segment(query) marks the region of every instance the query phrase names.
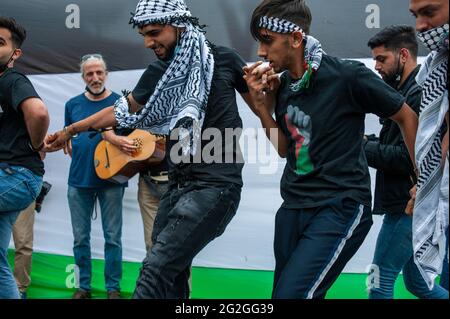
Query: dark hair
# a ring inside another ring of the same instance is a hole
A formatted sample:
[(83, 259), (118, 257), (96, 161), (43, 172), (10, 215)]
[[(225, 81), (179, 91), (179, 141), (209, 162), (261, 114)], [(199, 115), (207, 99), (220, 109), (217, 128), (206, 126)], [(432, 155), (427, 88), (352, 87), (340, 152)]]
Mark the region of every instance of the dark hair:
[(254, 11), (251, 19), (250, 32), (255, 40), (262, 40), (260, 34), (259, 29), (260, 19), (265, 16), (287, 20), (300, 26), (305, 33), (309, 34), (312, 18), (311, 12), (305, 1), (306, 0), (264, 0)]
[(0, 15), (0, 28), (4, 28), (9, 30), (11, 34), (12, 40), (12, 42), (15, 48), (20, 48), (26, 38), (26, 30), (20, 25), (15, 21), (15, 19), (7, 17), (1, 17)]
[(416, 58), (418, 53), (418, 44), (415, 30), (413, 27), (405, 25), (394, 25), (385, 28), (370, 39), (367, 45), (373, 50), (375, 48), (383, 45), (388, 49), (394, 51), (398, 51), (403, 48), (407, 48), (410, 52), (413, 57)]

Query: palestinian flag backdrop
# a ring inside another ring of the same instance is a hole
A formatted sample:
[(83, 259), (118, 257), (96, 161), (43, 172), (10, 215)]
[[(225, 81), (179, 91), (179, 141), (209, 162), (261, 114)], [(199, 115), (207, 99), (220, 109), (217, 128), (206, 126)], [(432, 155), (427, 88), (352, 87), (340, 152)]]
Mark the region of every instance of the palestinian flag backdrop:
[[(67, 100), (83, 92), (85, 86), (79, 72), (80, 57), (88, 53), (101, 53), (106, 59), (110, 72), (107, 87), (119, 93), (123, 89), (132, 90), (146, 66), (155, 59), (153, 53), (144, 47), (142, 37), (128, 23), (138, 0), (0, 0), (0, 15), (13, 17), (27, 29), (28, 37), (23, 47), (24, 55), (15, 66), (27, 74), (49, 109), (51, 120), (50, 132), (62, 129), (64, 121), (64, 106)], [(252, 140), (243, 150), (247, 163), (243, 171), (244, 187), (238, 213), (222, 236), (211, 243), (194, 260), (192, 294), (193, 298), (270, 298), (274, 265), (273, 248), (274, 216), (281, 203), (279, 184), (285, 162), (277, 158), (262, 135), (249, 135)], [(73, 290), (73, 238), (66, 192), (70, 158), (59, 152), (47, 156), (45, 163), (46, 171), (45, 180), (54, 185), (46, 199), (41, 213), (36, 216), (35, 226), (32, 283), (29, 296), (44, 298), (69, 298)], [(408, 10), (409, 0), (308, 0), (313, 14), (311, 34), (322, 42), (323, 49), (330, 55), (361, 60), (373, 69), (373, 63), (367, 43), (368, 39), (384, 27), (393, 24), (415, 24)], [(249, 62), (257, 60), (257, 45), (249, 34), (249, 23), (252, 12), (260, 0), (186, 0), (191, 12), (207, 25), (207, 36), (214, 43), (235, 48)], [(142, 222), (137, 201), (137, 179), (133, 178), (125, 192), (123, 215), (123, 248), (124, 270), (122, 288), (125, 296), (133, 290), (140, 264), (145, 254)], [(375, 217), (375, 223), (363, 246), (346, 267), (344, 273), (329, 293), (330, 298), (366, 298), (365, 273), (371, 262), (381, 220)], [(92, 224), (91, 240), (94, 278), (93, 282), (94, 296), (104, 297), (103, 267), (103, 235), (99, 216)], [(239, 109), (245, 128), (256, 129), (260, 127), (259, 121), (239, 97)], [(366, 133), (378, 133), (380, 128), (376, 116), (367, 116)], [(11, 259), (14, 246), (11, 241)], [(422, 48), (421, 55), (426, 55)]]

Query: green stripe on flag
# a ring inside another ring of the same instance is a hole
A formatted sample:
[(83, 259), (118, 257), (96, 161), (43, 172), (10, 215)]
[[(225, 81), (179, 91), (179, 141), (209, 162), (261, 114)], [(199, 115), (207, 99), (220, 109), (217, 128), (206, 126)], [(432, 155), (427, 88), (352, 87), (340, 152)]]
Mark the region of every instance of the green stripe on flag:
[[(192, 291), (191, 298), (196, 299), (267, 299), (271, 296), (273, 276), (273, 271), (244, 270), (192, 267)], [(27, 293), (29, 299), (65, 299), (70, 298), (75, 289), (66, 288), (66, 280), (70, 285), (72, 273), (69, 266), (75, 263), (73, 257), (40, 253), (33, 253), (32, 284)], [(328, 292), (327, 299), (367, 299), (366, 286), (366, 274), (342, 274)], [(123, 277), (121, 282), (122, 296), (126, 298), (130, 298), (134, 289), (141, 263), (123, 262)], [(92, 292), (93, 298), (106, 298), (103, 273), (104, 265), (104, 260), (93, 260), (92, 267), (93, 276), (92, 281)], [(415, 297), (408, 292), (404, 286), (402, 276), (399, 276), (395, 286), (395, 299), (414, 299)], [(10, 250), (9, 255), (9, 260), (12, 265), (14, 251)]]

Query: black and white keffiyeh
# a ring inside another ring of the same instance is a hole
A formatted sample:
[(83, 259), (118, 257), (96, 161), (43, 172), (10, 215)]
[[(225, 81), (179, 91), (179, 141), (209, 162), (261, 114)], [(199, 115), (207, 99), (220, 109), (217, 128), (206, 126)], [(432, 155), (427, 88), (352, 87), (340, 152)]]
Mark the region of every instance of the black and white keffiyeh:
[(449, 24), (447, 23), (443, 25), (426, 31), (420, 32), (417, 35), (418, 38), (422, 43), (425, 46), (431, 51), (438, 51), (441, 49), (447, 49), (448, 51), (449, 45)]
[(136, 12), (131, 19), (130, 23), (140, 27), (150, 24), (168, 24), (186, 29), (181, 35), (179, 43), (180, 49), (159, 81), (152, 95), (142, 110), (134, 114), (130, 113), (126, 96), (119, 99), (115, 105), (115, 116), (120, 127), (146, 129), (154, 134), (167, 135), (175, 128), (180, 128), (179, 138), (182, 143), (184, 155), (195, 154), (197, 142), (199, 141), (214, 72), (214, 59), (211, 48), (202, 29), (198, 24), (198, 20), (192, 16), (183, 0), (140, 0), (137, 6)]
[(287, 20), (272, 17), (264, 16), (260, 19), (259, 28), (264, 28), (276, 33), (281, 33), (283, 34), (292, 33), (296, 31), (301, 31), (303, 32), (301, 27)]
[[(263, 16), (260, 20), (259, 27), (264, 28), (276, 33), (286, 34), (291, 33), (298, 31), (302, 32), (305, 43), (305, 61), (310, 67), (312, 72), (316, 72), (320, 67), (321, 62), (322, 58), (325, 53), (322, 48), (321, 43), (311, 35), (306, 35), (301, 27), (290, 21), (278, 18)], [(310, 72), (305, 72), (303, 78), (293, 84), (290, 90), (298, 91), (298, 86), (301, 86), (301, 84), (308, 81), (311, 74)]]
[(435, 278), (441, 272), (443, 260), (445, 253), (446, 241), (445, 232), (449, 224), (448, 208), (449, 192), (449, 169), (448, 154), (443, 166), (442, 161), (442, 132), (441, 128), (445, 120), (445, 116), (448, 111), (448, 50), (433, 51), (427, 58), (416, 78), (418, 84), (423, 88), (423, 92), (419, 123), (415, 147), (416, 161), (419, 173), (413, 219), (413, 238), (414, 260), (430, 289), (433, 287)]

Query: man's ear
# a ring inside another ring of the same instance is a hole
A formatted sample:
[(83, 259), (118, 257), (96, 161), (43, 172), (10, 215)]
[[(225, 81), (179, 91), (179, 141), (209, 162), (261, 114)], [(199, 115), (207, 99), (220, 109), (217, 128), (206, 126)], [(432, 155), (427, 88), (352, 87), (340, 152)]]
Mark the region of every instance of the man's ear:
[(406, 62), (410, 56), (410, 53), (408, 49), (406, 48), (401, 48), (400, 51), (400, 56), (401, 62), (406, 63)]
[(12, 56), (12, 61), (10, 62), (12, 66), (15, 63), (13, 62), (17, 60), (22, 56), (23, 52), (19, 47), (19, 49), (15, 49), (15, 50)]
[(293, 31), (295, 32), (291, 33), (292, 39), (292, 44), (293, 48), (297, 49), (301, 47), (302, 44), (304, 39), (303, 37), (303, 33), (300, 31)]

